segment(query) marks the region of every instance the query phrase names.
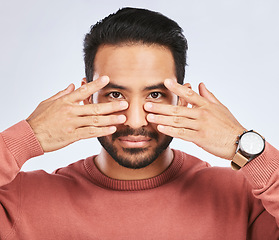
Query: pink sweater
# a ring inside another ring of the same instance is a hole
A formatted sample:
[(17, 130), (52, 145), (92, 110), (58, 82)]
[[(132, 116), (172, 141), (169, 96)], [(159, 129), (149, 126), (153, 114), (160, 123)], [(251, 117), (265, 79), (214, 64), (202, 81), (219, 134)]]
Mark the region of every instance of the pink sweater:
[(237, 172), (227, 168), (211, 167), (206, 163), (194, 157), (174, 149), (175, 157), (170, 167), (160, 175), (151, 179), (130, 181), (116, 180), (104, 176), (96, 167), (92, 157), (82, 160), (49, 174), (41, 170), (32, 172), (19, 172), (24, 162), (33, 157), (44, 154), (30, 127), (24, 120), (0, 134), (0, 239), (41, 240), (56, 239), (72, 239), (76, 240), (97, 239), (144, 239), (199, 240), (204, 239), (225, 240), (240, 240), (251, 239), (268, 240), (279, 239), (279, 232), (276, 220), (279, 224), (279, 152), (268, 143), (264, 153)]

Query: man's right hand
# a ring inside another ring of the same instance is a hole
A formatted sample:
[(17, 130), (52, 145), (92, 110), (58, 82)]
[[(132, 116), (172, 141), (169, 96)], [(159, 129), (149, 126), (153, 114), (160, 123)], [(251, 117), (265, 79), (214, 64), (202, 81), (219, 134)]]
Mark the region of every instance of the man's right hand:
[(128, 103), (125, 101), (117, 101), (106, 103), (96, 103), (84, 105), (80, 105), (80, 102), (89, 98), (93, 94), (109, 83), (109, 78), (105, 76), (86, 84), (85, 84), (76, 90), (73, 84), (69, 85), (66, 89), (60, 92), (48, 99), (40, 103), (36, 109), (26, 120), (32, 128), (44, 151), (45, 152), (55, 151), (81, 139), (110, 135), (116, 131), (116, 127), (115, 125), (124, 123), (126, 119), (125, 115), (113, 114), (112, 113), (124, 110), (128, 108)]

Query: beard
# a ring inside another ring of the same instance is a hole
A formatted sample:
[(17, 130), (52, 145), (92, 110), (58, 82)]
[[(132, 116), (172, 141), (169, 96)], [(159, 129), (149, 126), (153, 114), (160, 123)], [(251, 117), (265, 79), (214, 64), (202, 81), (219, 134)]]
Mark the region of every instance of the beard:
[[(163, 151), (168, 147), (174, 137), (167, 136), (166, 134), (159, 144), (159, 136), (158, 132), (154, 131), (153, 132), (145, 129), (146, 128), (135, 129), (129, 128), (131, 127), (127, 127), (118, 131), (111, 135), (111, 141), (108, 136), (98, 137), (98, 140), (102, 146), (115, 161), (120, 165), (127, 168), (134, 169), (138, 169), (143, 168), (149, 165), (154, 162)], [(157, 142), (157, 146), (153, 149), (149, 149), (152, 147), (140, 148), (122, 148), (123, 152), (129, 156), (122, 156), (118, 153), (117, 148), (114, 143), (118, 137), (124, 137), (126, 136), (143, 136), (148, 137)]]

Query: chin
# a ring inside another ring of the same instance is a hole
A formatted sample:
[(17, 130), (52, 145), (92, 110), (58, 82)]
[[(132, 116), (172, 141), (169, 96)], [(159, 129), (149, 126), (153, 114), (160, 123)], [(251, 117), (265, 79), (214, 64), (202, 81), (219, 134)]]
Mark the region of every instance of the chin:
[(112, 158), (120, 165), (126, 168), (133, 169), (141, 169), (148, 166), (154, 162), (167, 148), (171, 142), (173, 138), (166, 135), (161, 143), (156, 143), (156, 146), (151, 146), (143, 148), (124, 148), (116, 144), (106, 136), (107, 137), (99, 137), (98, 139), (101, 145)]

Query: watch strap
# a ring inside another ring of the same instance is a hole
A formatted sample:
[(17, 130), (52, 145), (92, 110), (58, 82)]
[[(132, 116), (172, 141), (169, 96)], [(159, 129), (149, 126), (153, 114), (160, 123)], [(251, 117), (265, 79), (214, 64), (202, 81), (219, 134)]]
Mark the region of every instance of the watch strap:
[(231, 166), (233, 170), (238, 170), (244, 166), (245, 164), (249, 162), (249, 159), (248, 159), (244, 156), (238, 151), (235, 155), (231, 162)]

